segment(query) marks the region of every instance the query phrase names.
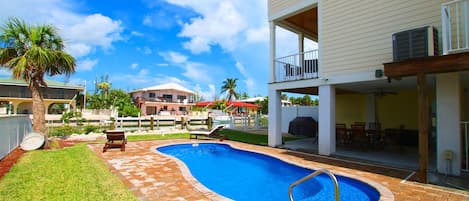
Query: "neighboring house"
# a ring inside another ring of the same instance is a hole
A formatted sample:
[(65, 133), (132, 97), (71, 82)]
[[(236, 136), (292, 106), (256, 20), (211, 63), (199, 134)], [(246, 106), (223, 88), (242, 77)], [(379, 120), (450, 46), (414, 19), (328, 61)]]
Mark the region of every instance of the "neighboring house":
[(142, 116), (150, 115), (165, 114), (178, 115), (189, 114), (191, 106), (195, 105), (194, 102), (194, 97), (196, 93), (179, 85), (175, 83), (167, 83), (169, 84), (164, 84), (141, 89), (136, 90), (130, 93), (134, 101), (141, 110)]
[[(407, 137), (416, 133), (420, 167), (419, 176), (426, 182), (426, 172), (430, 154), (438, 172), (459, 175), (461, 171), (468, 171), (468, 147), (467, 130), (461, 128), (469, 119), (469, 78), (469, 71), (468, 5), (467, 0), (438, 0), (350, 1), (301, 0), (268, 0), (268, 15), (270, 26), (270, 62), (269, 99), (269, 146), (277, 146), (282, 144), (280, 124), (281, 120), (281, 92), (290, 92), (307, 94), (319, 96), (319, 128), (318, 151), (320, 155), (330, 155), (336, 153), (336, 123), (346, 123), (348, 128), (352, 122), (380, 122), (383, 130), (394, 129), (409, 130)], [(287, 56), (276, 54), (276, 29), (277, 25), (298, 34), (298, 54)], [(304, 38), (308, 38), (318, 43), (318, 49), (304, 52)], [(431, 27), (408, 32), (403, 32), (423, 27)], [(429, 57), (417, 58), (423, 54)]]
[[(265, 99), (265, 97), (261, 97), (262, 96), (258, 97), (255, 97), (249, 98), (242, 100), (238, 100), (241, 102), (245, 102), (249, 103), (256, 104), (257, 101), (264, 101)], [(281, 100), (282, 107), (287, 107), (292, 105), (292, 103), (290, 101), (286, 100)]]
[[(18, 80), (7, 78), (0, 78), (0, 114), (32, 114), (32, 99), (31, 92), (26, 82), (22, 80)], [(73, 108), (76, 108), (76, 104), (77, 98), (80, 92), (83, 91), (83, 87), (66, 83), (49, 80), (46, 81), (48, 88), (43, 88), (42, 92), (46, 109), (46, 114), (54, 113), (53, 105), (58, 104), (66, 104)]]

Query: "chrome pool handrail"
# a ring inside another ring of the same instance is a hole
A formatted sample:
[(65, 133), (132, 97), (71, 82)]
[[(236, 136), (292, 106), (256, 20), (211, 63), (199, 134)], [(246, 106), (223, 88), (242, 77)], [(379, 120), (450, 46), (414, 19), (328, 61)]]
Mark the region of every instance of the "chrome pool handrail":
[(296, 181), (289, 186), (289, 190), (288, 190), (290, 201), (294, 201), (292, 193), (293, 188), (298, 185), (322, 173), (328, 174), (327, 175), (330, 177), (334, 184), (335, 194), (335, 201), (339, 201), (339, 188), (337, 179), (329, 170), (325, 169), (319, 169), (314, 172)]

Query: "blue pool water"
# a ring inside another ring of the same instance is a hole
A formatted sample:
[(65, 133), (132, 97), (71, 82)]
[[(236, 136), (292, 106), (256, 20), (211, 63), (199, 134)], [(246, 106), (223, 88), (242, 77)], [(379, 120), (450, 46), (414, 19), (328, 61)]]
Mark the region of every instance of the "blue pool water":
[[(275, 158), (266, 155), (235, 149), (225, 144), (205, 143), (198, 144), (187, 144), (173, 145), (157, 148), (157, 150), (163, 153), (174, 156), (184, 162), (189, 169), (192, 175), (201, 183), (211, 190), (230, 199), (241, 201), (250, 201), (254, 200), (259, 201), (284, 201), (289, 200), (288, 195), (288, 189), (290, 184), (298, 179), (307, 175), (314, 171), (287, 163)], [(331, 180), (326, 174), (322, 174), (317, 177), (295, 187), (293, 193), (295, 200), (320, 201), (329, 201), (334, 200), (334, 188)], [(372, 187), (360, 181), (346, 177), (340, 176), (336, 176), (339, 182), (340, 196), (340, 200), (347, 201), (374, 201), (379, 200), (379, 193)]]

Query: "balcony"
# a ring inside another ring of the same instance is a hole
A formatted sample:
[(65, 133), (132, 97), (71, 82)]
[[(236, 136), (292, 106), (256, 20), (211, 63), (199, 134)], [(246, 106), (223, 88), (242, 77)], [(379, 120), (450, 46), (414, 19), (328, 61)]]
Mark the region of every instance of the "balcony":
[(280, 82), (300, 80), (309, 79), (316, 79), (319, 77), (318, 72), (318, 49), (305, 52), (282, 57), (275, 59), (275, 82)]
[(469, 51), (469, 22), (468, 11), (469, 9), (468, 0), (455, 0), (450, 2), (442, 4), (441, 7), (442, 29), (442, 36), (443, 54), (449, 54)]
[[(174, 103), (187, 104), (191, 104), (195, 102), (192, 100), (186, 99), (180, 100), (182, 99), (166, 99), (161, 97), (159, 98), (151, 98), (147, 97), (147, 98), (144, 97), (139, 99), (142, 101), (151, 102), (168, 103)], [(137, 101), (135, 98), (134, 101)]]

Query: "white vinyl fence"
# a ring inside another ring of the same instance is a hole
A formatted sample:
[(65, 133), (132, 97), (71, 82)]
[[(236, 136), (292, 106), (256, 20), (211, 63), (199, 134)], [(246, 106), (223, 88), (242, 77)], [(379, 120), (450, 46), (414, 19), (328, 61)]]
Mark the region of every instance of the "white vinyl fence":
[(32, 123), (30, 118), (26, 115), (17, 115), (13, 116), (0, 116), (0, 159), (3, 159), (7, 155), (13, 150), (20, 145), (22, 141), (24, 136), (29, 133), (32, 129)]
[(282, 107), (282, 113), (281, 121), (282, 123), (281, 128), (282, 132), (287, 133), (288, 131), (290, 121), (294, 120), (297, 117), (311, 117), (315, 120), (318, 121), (318, 106), (291, 106), (287, 107)]

